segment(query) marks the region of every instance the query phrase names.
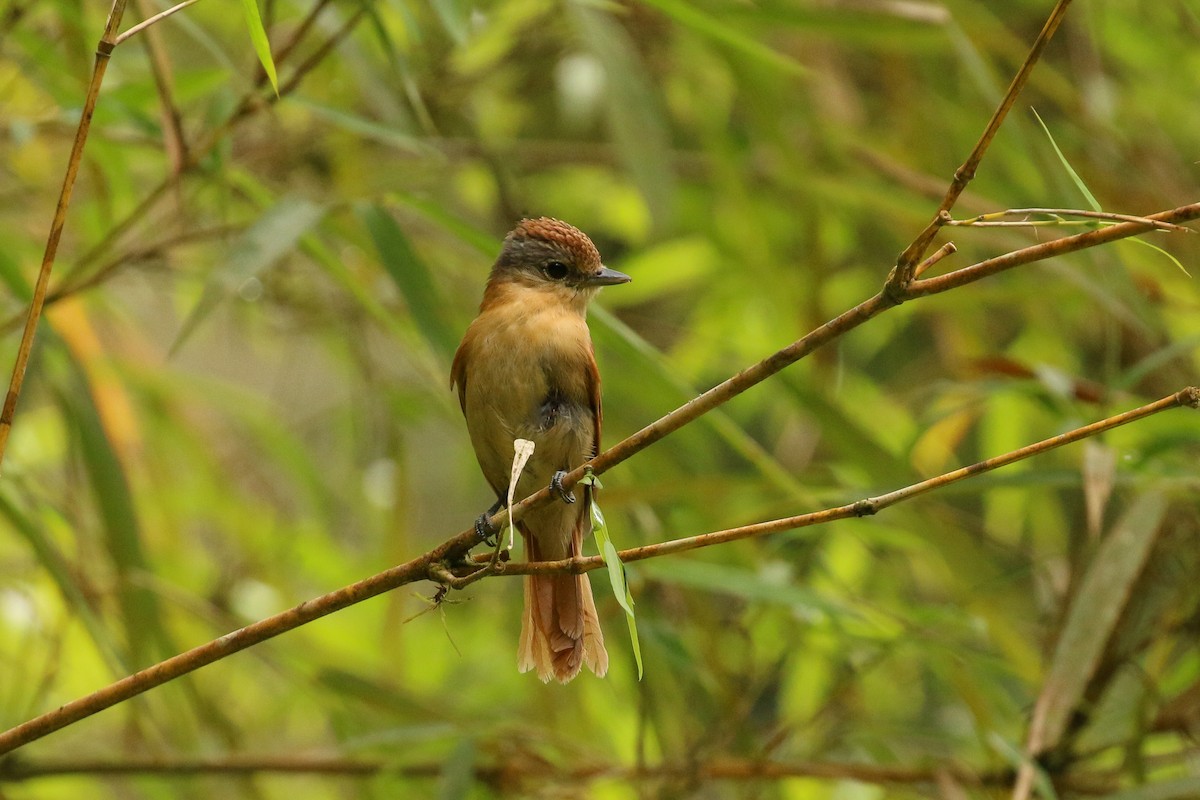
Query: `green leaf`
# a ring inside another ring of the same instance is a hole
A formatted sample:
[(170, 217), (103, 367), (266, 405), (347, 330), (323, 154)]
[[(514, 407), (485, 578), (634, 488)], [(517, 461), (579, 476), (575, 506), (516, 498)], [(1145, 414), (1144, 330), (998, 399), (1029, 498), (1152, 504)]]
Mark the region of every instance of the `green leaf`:
[(1154, 250), (1168, 259), (1181, 271), (1190, 278), (1191, 274), (1177, 258), (1167, 251), (1143, 239), (1132, 237), (1123, 241), (1149, 248)]
[(1009, 764), (1015, 771), (1019, 771), (1021, 767), (1027, 764), (1033, 769), (1033, 779), (1038, 791), (1039, 795), (1047, 800), (1056, 800), (1057, 796), (1052, 782), (1040, 764), (1029, 761), (1023, 753), (1010, 742), (993, 731), (988, 734), (988, 742)]
[(325, 213), (325, 209), (306, 200), (286, 197), (264, 213), (254, 225), (247, 229), (231, 248), (227, 262), (211, 273), (200, 299), (184, 321), (170, 349), (173, 355), (192, 334), (198, 325), (228, 297), (237, 291), (250, 280), (271, 266), (292, 249), (298, 239), (312, 227)]
[(841, 617), (857, 614), (853, 610), (819, 596), (792, 583), (766, 579), (762, 573), (734, 566), (693, 559), (682, 558), (674, 560), (668, 565), (647, 561), (641, 567), (644, 573), (661, 582), (726, 594), (748, 600), (782, 604), (804, 611), (807, 615)]
[(366, 226), (378, 251), (384, 267), (404, 298), (410, 313), (426, 340), (442, 355), (449, 356), (457, 348), (458, 336), (446, 316), (446, 305), (440, 295), (431, 271), (412, 246), (408, 238), (389, 212), (377, 203), (359, 207), (358, 213)]
[(1187, 777), (1137, 787), (1103, 796), (1102, 800), (1175, 800), (1179, 798), (1194, 798), (1200, 795), (1200, 777)]
[(625, 30), (606, 12), (580, 4), (570, 4), (579, 34), (603, 66), (607, 79), (605, 98), (609, 125), (617, 151), (645, 200), (653, 218), (660, 227), (665, 227), (674, 214), (676, 178), (672, 166), (674, 161), (668, 129), (657, 89), (646, 79), (649, 73)]
[(591, 505), (592, 527), (598, 550), (606, 564), (610, 581), (615, 597), (625, 612), (632, 647), (637, 665), (639, 681), (643, 676), (643, 663), (633, 606), (634, 602), (625, 579), (624, 566), (608, 535), (606, 522), (598, 503), (593, 499)]
[(1059, 160), (1071, 179), (1094, 211), (1102, 211), (1100, 204), (1070, 164), (1057, 144), (1045, 123), (1035, 110), (1031, 109), (1034, 115), (1050, 142)]
[[(41, 521), (27, 514), (13, 496), (12, 480), (0, 483), (0, 516), (8, 521), (10, 528), (26, 541), (40, 566), (53, 581), (71, 612), (80, 621), (114, 674), (122, 676), (137, 667), (123, 658), (101, 620), (95, 613), (78, 581), (72, 573), (73, 567), (47, 534)], [(40, 513), (47, 516), (55, 513), (53, 509), (45, 508)]]
[(1142, 496), (1131, 506), (1100, 546), (1073, 599), (1053, 656), (1049, 673), (1042, 691), (1046, 704), (1042, 741), (1044, 747), (1049, 748), (1057, 744), (1097, 667), (1106, 645), (1129, 599), (1130, 593), (1149, 555), (1166, 509), (1166, 502), (1162, 494), (1153, 493)]
[(271, 53), (269, 41), (266, 34), (256, 0), (243, 0), (243, 4), (248, 32), (257, 55), (270, 82), (277, 96), (279, 92), (276, 70)]
[(149, 662), (157, 644), (163, 652), (171, 652), (173, 647), (164, 627), (157, 598), (143, 583), (142, 576), (152, 573), (143, 549), (141, 529), (130, 484), (124, 466), (109, 440), (93, 395), (80, 366), (71, 358), (69, 366), (71, 375), (60, 396), (65, 416), (73, 424), (84, 468), (91, 484), (105, 538), (105, 547), (118, 576), (118, 599), (127, 633), (129, 663), (139, 667)]
[(727, 19), (718, 19), (681, 0), (647, 0), (648, 4), (655, 7), (681, 24), (704, 36), (728, 46), (734, 50), (784, 73), (799, 77), (808, 76), (808, 69), (793, 59), (774, 50), (731, 26)]

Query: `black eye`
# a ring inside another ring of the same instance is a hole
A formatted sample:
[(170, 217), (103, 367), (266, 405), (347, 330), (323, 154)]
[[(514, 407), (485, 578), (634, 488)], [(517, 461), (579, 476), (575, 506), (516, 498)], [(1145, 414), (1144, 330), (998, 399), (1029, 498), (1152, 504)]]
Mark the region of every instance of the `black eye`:
[(552, 261), (543, 266), (543, 272), (550, 280), (563, 280), (567, 275), (569, 270), (565, 264), (559, 261)]

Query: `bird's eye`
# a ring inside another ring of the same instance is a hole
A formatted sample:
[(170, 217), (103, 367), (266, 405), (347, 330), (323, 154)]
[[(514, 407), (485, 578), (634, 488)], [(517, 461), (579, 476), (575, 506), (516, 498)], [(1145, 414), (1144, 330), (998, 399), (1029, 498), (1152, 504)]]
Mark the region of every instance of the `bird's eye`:
[(563, 263), (559, 261), (552, 261), (543, 266), (543, 272), (550, 280), (562, 280), (568, 275), (568, 267)]

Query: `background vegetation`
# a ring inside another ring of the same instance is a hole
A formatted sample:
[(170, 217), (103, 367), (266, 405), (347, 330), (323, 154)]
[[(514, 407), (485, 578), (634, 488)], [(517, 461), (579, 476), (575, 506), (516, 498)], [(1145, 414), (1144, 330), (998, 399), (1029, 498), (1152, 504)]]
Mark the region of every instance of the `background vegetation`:
[[(194, 5), (118, 47), (105, 80), (0, 487), (0, 730), (168, 656), (418, 554), (463, 529), (490, 501), (446, 378), (502, 234), (522, 215), (555, 215), (582, 227), (633, 284), (605, 291), (591, 322), (605, 385), (605, 439), (610, 444), (879, 290), (896, 256), (926, 223), (1051, 9), (1049, 0), (642, 2), (264, 0), (261, 6), (279, 70), (279, 99), (261, 73), (239, 4), (211, 0)], [(1177, 410), (866, 518), (631, 565), (646, 673), (639, 683), (618, 605), (603, 580), (594, 580), (614, 666), (609, 677), (550, 687), (515, 671), (520, 581), (487, 579), (431, 608), (432, 584), (402, 589), (317, 622), (31, 744), (0, 764), (3, 797), (682, 797), (847, 798), (1008, 795), (1069, 616), (1118, 614), (1102, 631), (1103, 656), (1060, 742), (1041, 759), (1042, 796), (1184, 797), (1200, 794), (1199, 429), (1195, 413)], [(1127, 242), (1016, 270), (888, 313), (606, 474), (602, 501), (616, 544), (626, 547), (808, 511), (887, 491), (1153, 400), (1197, 381), (1200, 297), (1194, 280), (1153, 249)], [(1195, 201), (1200, 143), (1200, 10), (1189, 0), (1076, 2), (957, 210), (960, 216), (1025, 206), (1087, 207), (1029, 109), (1034, 108), (1104, 209), (1142, 215)], [(15, 346), (109, 4), (8, 0), (0, 15), (0, 298), (6, 365)], [(957, 267), (1060, 233), (1057, 229), (952, 228)], [(1133, 563), (1133, 592), (1084, 592), (1099, 565)], [(1197, 236), (1148, 236), (1197, 274)], [(124, 28), (167, 6), (131, 1)]]

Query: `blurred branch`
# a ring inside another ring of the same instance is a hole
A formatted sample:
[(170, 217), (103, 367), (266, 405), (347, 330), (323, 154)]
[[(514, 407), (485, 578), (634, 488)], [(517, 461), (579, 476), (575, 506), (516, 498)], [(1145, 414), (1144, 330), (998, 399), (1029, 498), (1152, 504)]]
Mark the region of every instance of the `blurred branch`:
[[(158, 31), (148, 31), (142, 41), (147, 54), (153, 78), (160, 102), (160, 113), (163, 120), (163, 137), (165, 148), (175, 173), (180, 172), (186, 159), (186, 142), (179, 110), (174, 100), (169, 57)], [(148, 20), (135, 28), (146, 27), (161, 18), (199, 0), (189, 0)], [(144, 14), (148, 4), (147, 0), (134, 0), (138, 10)], [(132, 34), (128, 32), (117, 39), (118, 46), (124, 38)]]
[(996, 109), (971, 153), (957, 170), (932, 220), (901, 254), (889, 278), (886, 292), (891, 293), (911, 282), (914, 270), (943, 224), (943, 214), (949, 212), (974, 176), (983, 157), (1008, 113), (1023, 89), (1042, 52), (1064, 18), (1071, 0), (1059, 0), (1055, 6), (1000, 103)]
[[(922, 768), (829, 762), (798, 762), (736, 758), (722, 758), (692, 763), (633, 766), (594, 763), (570, 767), (556, 767), (541, 760), (533, 761), (516, 758), (491, 765), (473, 766), (474, 780), (498, 788), (515, 788), (533, 779), (542, 784), (548, 778), (563, 783), (576, 784), (598, 779), (631, 781), (664, 779), (750, 781), (814, 778), (853, 781), (878, 785), (933, 785), (944, 775), (971, 786), (1005, 786), (1013, 778), (1010, 770), (973, 770), (957, 765)], [(16, 782), (51, 776), (76, 775), (159, 775), (245, 775), (263, 773), (371, 776), (383, 772), (400, 777), (438, 779), (445, 773), (444, 762), (397, 764), (387, 759), (365, 759), (315, 755), (164, 759), (152, 758), (111, 761), (71, 759), (9, 759), (0, 763), (0, 782)], [(1112, 791), (1118, 783), (1112, 778), (1080, 774), (1060, 776), (1060, 787), (1080, 793), (1097, 794)]]
[(42, 313), (50, 276), (55, 260), (100, 89), (115, 42), (115, 36), (125, 9), (126, 0), (114, 0), (104, 30), (97, 47), (93, 70), (48, 237), (21, 340), (18, 347), (8, 391), (0, 415), (0, 464), (2, 462), (32, 349), (37, 326)]

